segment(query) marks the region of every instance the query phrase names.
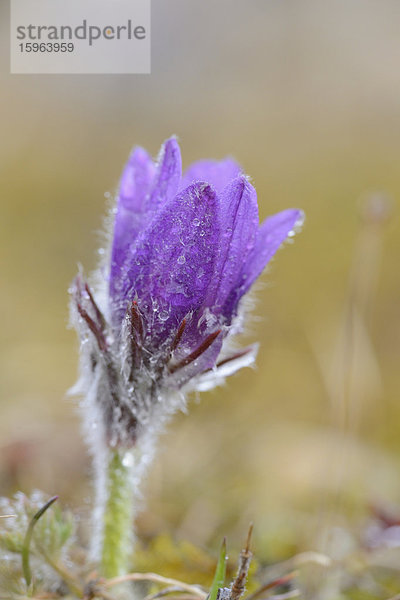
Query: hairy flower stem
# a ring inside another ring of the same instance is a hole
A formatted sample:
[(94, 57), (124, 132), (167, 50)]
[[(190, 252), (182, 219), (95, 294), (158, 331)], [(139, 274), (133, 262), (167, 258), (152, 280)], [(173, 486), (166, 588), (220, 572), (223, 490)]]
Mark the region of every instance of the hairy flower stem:
[(105, 484), (106, 488), (106, 495), (102, 520), (101, 574), (107, 578), (111, 578), (126, 574), (133, 551), (133, 483), (132, 471), (133, 463), (133, 453), (129, 451), (123, 451), (116, 449), (109, 449), (107, 471)]

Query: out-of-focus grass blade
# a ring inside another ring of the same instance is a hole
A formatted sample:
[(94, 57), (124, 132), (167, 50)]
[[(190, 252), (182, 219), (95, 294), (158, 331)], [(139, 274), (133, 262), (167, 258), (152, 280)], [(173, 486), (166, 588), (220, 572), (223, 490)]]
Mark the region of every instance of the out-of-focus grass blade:
[(34, 528), (37, 522), (46, 511), (58, 498), (58, 496), (54, 496), (43, 506), (38, 510), (32, 518), (29, 524), (24, 540), (22, 550), (22, 568), (25, 580), (28, 587), (30, 586), (32, 580), (32, 576), (30, 566), (30, 546)]
[(226, 538), (224, 538), (222, 543), (217, 565), (212, 585), (211, 586), (209, 595), (208, 600), (216, 600), (217, 598), (218, 589), (223, 587), (225, 582), (227, 558), (226, 553)]

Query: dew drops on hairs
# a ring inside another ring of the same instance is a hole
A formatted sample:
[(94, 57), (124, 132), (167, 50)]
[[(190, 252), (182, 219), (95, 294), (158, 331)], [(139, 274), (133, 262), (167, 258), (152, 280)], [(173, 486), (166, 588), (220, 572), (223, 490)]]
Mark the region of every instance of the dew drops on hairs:
[(123, 466), (128, 468), (133, 466), (134, 462), (134, 458), (132, 453), (131, 452), (127, 452), (123, 458), (122, 461)]
[(193, 220), (193, 224), (196, 228), (197, 227), (200, 225), (200, 219), (196, 218), (194, 218)]
[(167, 320), (168, 320), (169, 316), (169, 312), (165, 310), (164, 310), (160, 312), (158, 316), (159, 320), (163, 322)]

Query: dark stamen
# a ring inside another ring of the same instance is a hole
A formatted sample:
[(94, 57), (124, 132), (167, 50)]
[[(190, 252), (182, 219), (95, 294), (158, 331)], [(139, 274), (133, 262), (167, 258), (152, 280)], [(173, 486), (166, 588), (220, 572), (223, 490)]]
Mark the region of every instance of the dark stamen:
[(177, 331), (174, 339), (171, 345), (171, 352), (173, 352), (177, 347), (180, 342), (187, 323), (186, 319), (184, 318), (181, 323)]
[(77, 308), (80, 315), (85, 321), (92, 332), (96, 338), (97, 342), (99, 346), (100, 350), (104, 352), (107, 351), (107, 343), (103, 333), (98, 326), (81, 305), (77, 302)]
[(134, 301), (127, 307), (127, 316), (130, 328), (130, 345), (131, 367), (129, 375), (129, 381), (133, 382), (135, 371), (141, 366), (142, 358), (142, 346), (144, 330), (142, 317), (136, 301)]
[(132, 324), (141, 339), (143, 339), (143, 323), (139, 308), (136, 301), (132, 301), (131, 308), (131, 318)]
[(221, 332), (221, 329), (211, 334), (203, 341), (201, 345), (190, 354), (179, 362), (179, 363), (173, 366), (169, 369), (171, 373), (173, 373), (182, 368), (193, 362), (207, 350), (215, 340)]
[(96, 302), (95, 301), (90, 289), (87, 283), (85, 281), (85, 290), (89, 297), (91, 303), (95, 311), (98, 322), (100, 326), (103, 331), (106, 329), (106, 324), (105, 319)]
[(132, 381), (133, 379), (135, 369), (139, 367), (141, 363), (141, 354), (140, 349), (141, 345), (138, 339), (138, 335), (134, 326), (131, 319), (130, 324), (130, 351), (132, 360), (130, 373), (129, 380)]
[[(244, 356), (253, 350), (250, 348), (246, 348), (245, 350), (239, 351), (233, 355), (230, 356), (222, 360), (216, 364), (215, 368), (217, 369), (224, 365), (229, 363)], [(209, 373), (214, 370), (210, 368), (211, 369), (207, 369), (202, 373), (204, 374)]]
[(226, 358), (222, 360), (216, 364), (216, 368), (218, 368), (230, 362), (240, 358), (244, 356), (250, 352), (250, 348), (248, 348), (238, 352), (237, 353)]

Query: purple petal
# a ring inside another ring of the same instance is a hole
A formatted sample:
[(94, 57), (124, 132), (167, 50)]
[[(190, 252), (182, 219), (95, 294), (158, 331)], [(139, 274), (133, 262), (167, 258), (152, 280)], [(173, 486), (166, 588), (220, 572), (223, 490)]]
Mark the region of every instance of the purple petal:
[(136, 213), (143, 212), (144, 202), (155, 174), (155, 166), (149, 154), (142, 147), (136, 147), (132, 153), (122, 175), (120, 183), (118, 203), (118, 208), (121, 206), (130, 211)]
[(183, 189), (192, 183), (198, 181), (205, 181), (209, 183), (219, 192), (242, 172), (241, 168), (233, 159), (227, 158), (221, 161), (209, 160), (201, 160), (194, 163), (186, 170), (182, 178), (180, 189)]
[(175, 138), (170, 138), (163, 145), (160, 151), (157, 167), (143, 148), (135, 149), (122, 175), (114, 228), (114, 238), (111, 258), (110, 287), (110, 293), (113, 298), (118, 297), (126, 269), (130, 262), (129, 250), (136, 238), (139, 232), (144, 230), (156, 211), (176, 194), (181, 176), (181, 158), (179, 146)]
[(144, 149), (137, 147), (133, 152), (123, 172), (120, 184), (114, 227), (114, 232), (111, 258), (110, 291), (114, 293), (115, 284), (118, 279), (130, 245), (135, 239), (143, 224), (143, 212), (145, 208), (145, 201), (155, 174), (155, 167), (151, 158)]
[(263, 222), (259, 229), (254, 250), (247, 263), (245, 268), (247, 277), (244, 292), (246, 292), (262, 272), (266, 265), (292, 231), (302, 223), (303, 219), (303, 212), (297, 209), (287, 209), (268, 218)]
[(256, 192), (252, 185), (241, 175), (232, 181), (218, 196), (220, 207), (220, 223), (221, 233), (213, 278), (208, 289), (202, 306), (194, 312), (193, 316), (184, 333), (183, 342), (189, 347), (195, 346), (199, 339), (208, 334), (217, 327), (228, 323), (232, 315), (224, 310), (226, 301), (240, 277), (248, 256), (254, 247), (258, 228), (258, 212)]
[(182, 175), (182, 166), (180, 148), (176, 138), (172, 137), (164, 142), (159, 154), (157, 171), (152, 190), (148, 199), (147, 212), (154, 214), (162, 206), (168, 202), (171, 198), (177, 194), (180, 180)]
[(214, 271), (219, 238), (219, 227), (217, 197), (211, 187), (203, 183), (197, 183), (189, 187), (167, 203), (142, 234), (137, 238), (135, 246), (131, 249), (131, 257), (121, 293), (118, 319), (123, 315), (127, 301), (137, 296), (141, 310), (145, 312), (148, 321), (153, 323), (153, 335), (155, 339), (165, 337), (165, 332), (178, 325), (185, 315), (199, 306), (203, 301)]
[(224, 310), (227, 314), (234, 314), (240, 299), (249, 289), (262, 272), (266, 265), (274, 255), (280, 246), (288, 236), (296, 227), (300, 226), (303, 220), (303, 215), (302, 211), (295, 209), (288, 209), (272, 216), (266, 219), (258, 230), (257, 239), (253, 250), (248, 257), (239, 279), (226, 302)]
[[(259, 219), (258, 215), (257, 196), (254, 188), (244, 176), (239, 176), (228, 185), (224, 189), (220, 195), (221, 211), (221, 224), (222, 234), (220, 242), (220, 251), (216, 267), (216, 275), (211, 289), (207, 297), (207, 303), (218, 313), (238, 280), (249, 254), (253, 251), (256, 240)], [(225, 315), (228, 319), (230, 315)]]

